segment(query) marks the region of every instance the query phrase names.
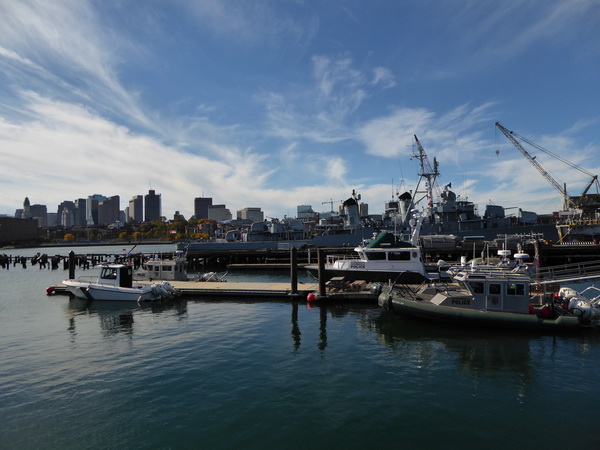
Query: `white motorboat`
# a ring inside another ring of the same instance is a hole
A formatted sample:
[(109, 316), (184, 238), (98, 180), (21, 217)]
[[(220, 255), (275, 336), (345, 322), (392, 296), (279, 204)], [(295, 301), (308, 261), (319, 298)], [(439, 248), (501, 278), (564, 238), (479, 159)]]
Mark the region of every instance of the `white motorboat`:
[[(327, 281), (334, 277), (342, 277), (357, 280), (386, 282), (390, 280), (405, 283), (420, 283), (426, 280), (439, 278), (439, 273), (433, 265), (428, 269), (424, 264), (420, 248), (416, 245), (400, 240), (393, 233), (383, 232), (365, 246), (359, 246), (354, 249), (356, 255), (352, 257), (341, 257), (333, 255), (328, 255), (324, 268)], [(318, 266), (311, 265), (306, 267), (311, 275), (318, 277)]]
[(103, 266), (99, 277), (81, 277), (75, 280), (71, 279), (64, 280), (63, 283), (71, 293), (77, 297), (85, 299), (103, 301), (133, 301), (137, 302), (161, 300), (171, 298), (179, 294), (179, 293), (170, 283), (166, 282), (155, 283), (151, 285), (147, 284), (133, 284), (133, 270), (130, 265), (120, 264), (108, 264)]

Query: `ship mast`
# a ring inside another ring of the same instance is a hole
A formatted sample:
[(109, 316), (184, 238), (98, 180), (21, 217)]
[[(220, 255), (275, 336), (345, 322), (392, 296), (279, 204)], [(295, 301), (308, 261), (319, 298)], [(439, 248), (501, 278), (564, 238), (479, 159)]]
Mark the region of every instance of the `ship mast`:
[[(437, 182), (437, 177), (440, 175), (438, 169), (438, 163), (434, 157), (433, 165), (430, 163), (427, 155), (416, 135), (414, 135), (415, 143), (416, 141), (417, 151), (413, 153), (412, 158), (419, 159), (420, 167), (419, 180), (415, 192), (415, 196), (419, 193), (425, 194), (427, 201), (427, 207), (433, 207), (433, 198), (434, 191), (437, 198), (441, 198), (441, 189)], [(425, 179), (425, 191), (419, 191), (421, 180)], [(416, 203), (420, 202), (423, 198), (423, 197), (414, 202)]]

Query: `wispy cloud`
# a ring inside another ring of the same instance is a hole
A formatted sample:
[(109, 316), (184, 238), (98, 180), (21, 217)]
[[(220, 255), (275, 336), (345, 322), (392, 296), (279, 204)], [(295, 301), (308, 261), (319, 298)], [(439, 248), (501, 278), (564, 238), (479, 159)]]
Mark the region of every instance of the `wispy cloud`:
[(139, 107), (136, 94), (123, 86), (118, 76), (120, 59), (118, 49), (123, 47), (124, 37), (115, 35), (115, 30), (108, 30), (98, 23), (96, 12), (89, 2), (67, 0), (59, 2), (32, 1), (22, 2), (2, 2), (0, 17), (0, 22), (3, 31), (0, 35), (0, 45), (12, 50), (3, 54), (28, 65), (37, 72), (44, 72), (43, 78), (46, 82), (43, 88), (46, 94), (56, 95), (64, 99), (67, 94), (74, 100), (94, 104), (97, 109), (129, 121), (133, 120), (152, 129), (152, 123)]
[(413, 62), (420, 69), (413, 69), (405, 77), (413, 79), (417, 76), (423, 79), (439, 80), (463, 78), (476, 71), (492, 67), (507, 67), (510, 61), (522, 61), (523, 56), (545, 52), (563, 52), (565, 60), (584, 54), (588, 57), (600, 54), (600, 42), (597, 38), (597, 24), (600, 19), (600, 6), (596, 0), (564, 0), (548, 1), (544, 0), (488, 2), (466, 0), (442, 3), (436, 1), (420, 2), (420, 6), (429, 8), (428, 14), (419, 18), (419, 36), (428, 34), (436, 38), (418, 43), (421, 47)]
[(224, 40), (249, 45), (261, 45), (278, 46), (281, 39), (302, 47), (313, 38), (318, 30), (319, 22), (315, 14), (301, 2), (288, 2), (283, 9), (275, 2), (260, 0), (249, 2), (241, 2), (233, 0), (202, 0), (193, 2), (178, 2), (182, 8), (191, 12), (192, 16), (201, 26), (209, 29), (212, 33)]
[(447, 159), (457, 162), (458, 158), (471, 157), (481, 146), (481, 131), (478, 127), (482, 122), (490, 120), (489, 111), (492, 107), (492, 103), (473, 107), (466, 105), (461, 105), (441, 116), (424, 108), (403, 108), (395, 110), (391, 114), (374, 119), (366, 123), (359, 131), (359, 137), (367, 148), (367, 153), (386, 158), (395, 158), (405, 155), (410, 155), (412, 138), (415, 133), (432, 154), (442, 155)]
[(374, 67), (371, 74), (355, 68), (354, 62), (349, 56), (335, 57), (323, 55), (314, 55), (312, 59), (311, 83), (302, 87), (292, 86), (289, 92), (265, 92), (257, 99), (265, 105), (272, 135), (292, 139), (303, 139), (323, 143), (333, 143), (355, 138), (355, 132), (351, 129), (354, 125), (354, 115), (371, 95), (394, 86), (395, 80), (390, 70), (383, 67)]

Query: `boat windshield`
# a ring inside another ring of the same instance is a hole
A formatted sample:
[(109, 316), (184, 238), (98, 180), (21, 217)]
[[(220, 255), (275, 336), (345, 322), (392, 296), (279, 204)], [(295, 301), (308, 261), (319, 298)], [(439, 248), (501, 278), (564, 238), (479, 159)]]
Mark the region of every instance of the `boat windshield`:
[(483, 282), (470, 281), (468, 282), (457, 280), (458, 283), (461, 288), (466, 290), (472, 293), (473, 294), (483, 294), (485, 289), (484, 284)]
[(112, 279), (116, 280), (117, 278), (117, 270), (114, 268), (103, 268), (101, 272), (100, 278), (105, 279)]

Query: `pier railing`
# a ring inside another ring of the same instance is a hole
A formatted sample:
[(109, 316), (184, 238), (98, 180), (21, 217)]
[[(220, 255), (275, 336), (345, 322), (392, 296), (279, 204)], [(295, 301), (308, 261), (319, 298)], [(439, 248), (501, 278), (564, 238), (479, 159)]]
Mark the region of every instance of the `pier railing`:
[(541, 284), (545, 284), (561, 282), (575, 282), (593, 280), (600, 280), (600, 261), (589, 261), (587, 262), (575, 263), (538, 268), (535, 275), (536, 281)]

